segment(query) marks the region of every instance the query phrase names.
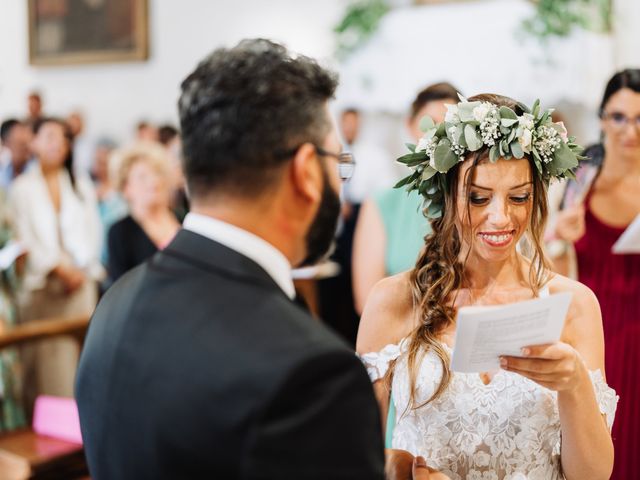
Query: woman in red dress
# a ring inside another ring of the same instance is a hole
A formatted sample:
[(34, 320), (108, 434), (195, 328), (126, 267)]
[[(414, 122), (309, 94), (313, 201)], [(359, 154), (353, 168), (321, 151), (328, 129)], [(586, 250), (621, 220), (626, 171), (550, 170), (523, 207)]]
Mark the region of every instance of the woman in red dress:
[(640, 451), (640, 348), (640, 253), (612, 254), (612, 245), (640, 213), (640, 69), (628, 69), (614, 75), (607, 85), (600, 111), (602, 129), (604, 136), (604, 158), (601, 165), (583, 167), (595, 170), (595, 178), (591, 183), (584, 201), (580, 205), (569, 207), (559, 213), (555, 231), (557, 237), (571, 243), (575, 248), (578, 280), (593, 290), (599, 300), (602, 311), (605, 341), (605, 364), (608, 384), (617, 392), (620, 398), (612, 433), (615, 449), (615, 464), (612, 479), (625, 479), (637, 478), (638, 466), (637, 456)]

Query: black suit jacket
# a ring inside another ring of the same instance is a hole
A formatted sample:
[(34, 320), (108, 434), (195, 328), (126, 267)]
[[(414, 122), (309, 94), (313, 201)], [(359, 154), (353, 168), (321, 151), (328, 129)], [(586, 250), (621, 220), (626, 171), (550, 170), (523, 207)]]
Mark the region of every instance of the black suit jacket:
[(78, 368), (76, 394), (86, 452), (92, 478), (99, 480), (154, 479), (329, 479), (370, 480), (383, 478), (383, 447), (379, 414), (366, 372), (352, 351), (324, 327), (286, 297), (269, 275), (252, 260), (203, 236), (182, 229), (170, 246), (121, 278), (105, 295), (93, 315)]

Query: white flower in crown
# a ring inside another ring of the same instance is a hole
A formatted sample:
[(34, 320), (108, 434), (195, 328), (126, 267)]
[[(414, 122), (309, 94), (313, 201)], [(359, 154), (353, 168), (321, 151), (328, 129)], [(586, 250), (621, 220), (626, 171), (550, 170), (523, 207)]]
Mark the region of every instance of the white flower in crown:
[(424, 151), (426, 156), (432, 159), (435, 150), (437, 146), (437, 138), (435, 137), (428, 138), (425, 136), (419, 139), (415, 152), (417, 153), (423, 151)]
[(531, 153), (532, 146), (533, 142), (533, 135), (532, 130), (526, 128), (522, 130), (522, 131), (518, 139), (519, 144), (522, 148), (523, 152), (528, 154)]
[(447, 111), (445, 115), (445, 122), (450, 123), (459, 123), (460, 119), (458, 113), (458, 106), (455, 104), (445, 104)]
[(524, 113), (522, 116), (518, 117), (518, 122), (520, 127), (524, 129), (533, 130), (534, 128), (534, 121), (535, 119), (533, 115), (529, 113)]
[(549, 163), (552, 161), (554, 152), (559, 148), (562, 141), (560, 133), (553, 127), (542, 125), (536, 130), (536, 138), (534, 142), (534, 145), (537, 151), (544, 163)]
[(481, 104), (473, 108), (472, 113), (475, 120), (479, 122), (483, 122), (487, 116), (494, 108), (491, 104), (486, 102), (482, 102)]

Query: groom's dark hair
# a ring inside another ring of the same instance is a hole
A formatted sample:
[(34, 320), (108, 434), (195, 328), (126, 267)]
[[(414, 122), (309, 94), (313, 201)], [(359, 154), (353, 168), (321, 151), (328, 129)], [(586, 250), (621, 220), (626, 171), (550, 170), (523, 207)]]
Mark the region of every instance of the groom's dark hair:
[(181, 84), (182, 92), (178, 103), (184, 156), (184, 169), (190, 195), (195, 198), (220, 192), (249, 196), (261, 193), (280, 171), (279, 167), (292, 157), (292, 151), (305, 141), (321, 145), (330, 129), (330, 121), (325, 109), (326, 101), (333, 97), (338, 78), (308, 57), (291, 55), (284, 46), (264, 39), (242, 40), (236, 47), (218, 49), (201, 61), (197, 67)]

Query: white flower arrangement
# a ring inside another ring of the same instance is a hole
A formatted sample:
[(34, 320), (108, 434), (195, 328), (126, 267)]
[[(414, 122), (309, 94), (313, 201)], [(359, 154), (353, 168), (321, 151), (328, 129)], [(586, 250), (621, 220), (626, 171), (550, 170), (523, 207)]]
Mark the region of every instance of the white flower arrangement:
[(397, 159), (413, 169), (413, 173), (400, 181), (395, 187), (406, 186), (408, 191), (417, 190), (424, 197), (425, 215), (430, 218), (437, 218), (442, 214), (443, 198), (447, 171), (464, 160), (467, 153), (487, 148), (489, 152), (489, 161), (494, 162), (500, 158), (509, 159), (531, 158), (539, 174), (546, 183), (552, 178), (572, 177), (580, 159), (581, 147), (573, 142), (562, 123), (554, 123), (551, 116), (552, 110), (541, 111), (539, 101), (535, 102), (532, 110), (519, 104), (522, 114), (518, 115), (512, 108), (495, 105), (489, 102), (468, 101), (462, 97), (457, 105), (448, 105), (444, 122), (436, 124), (428, 116), (423, 118), (420, 124), (424, 134), (417, 145), (407, 145), (412, 152)]

